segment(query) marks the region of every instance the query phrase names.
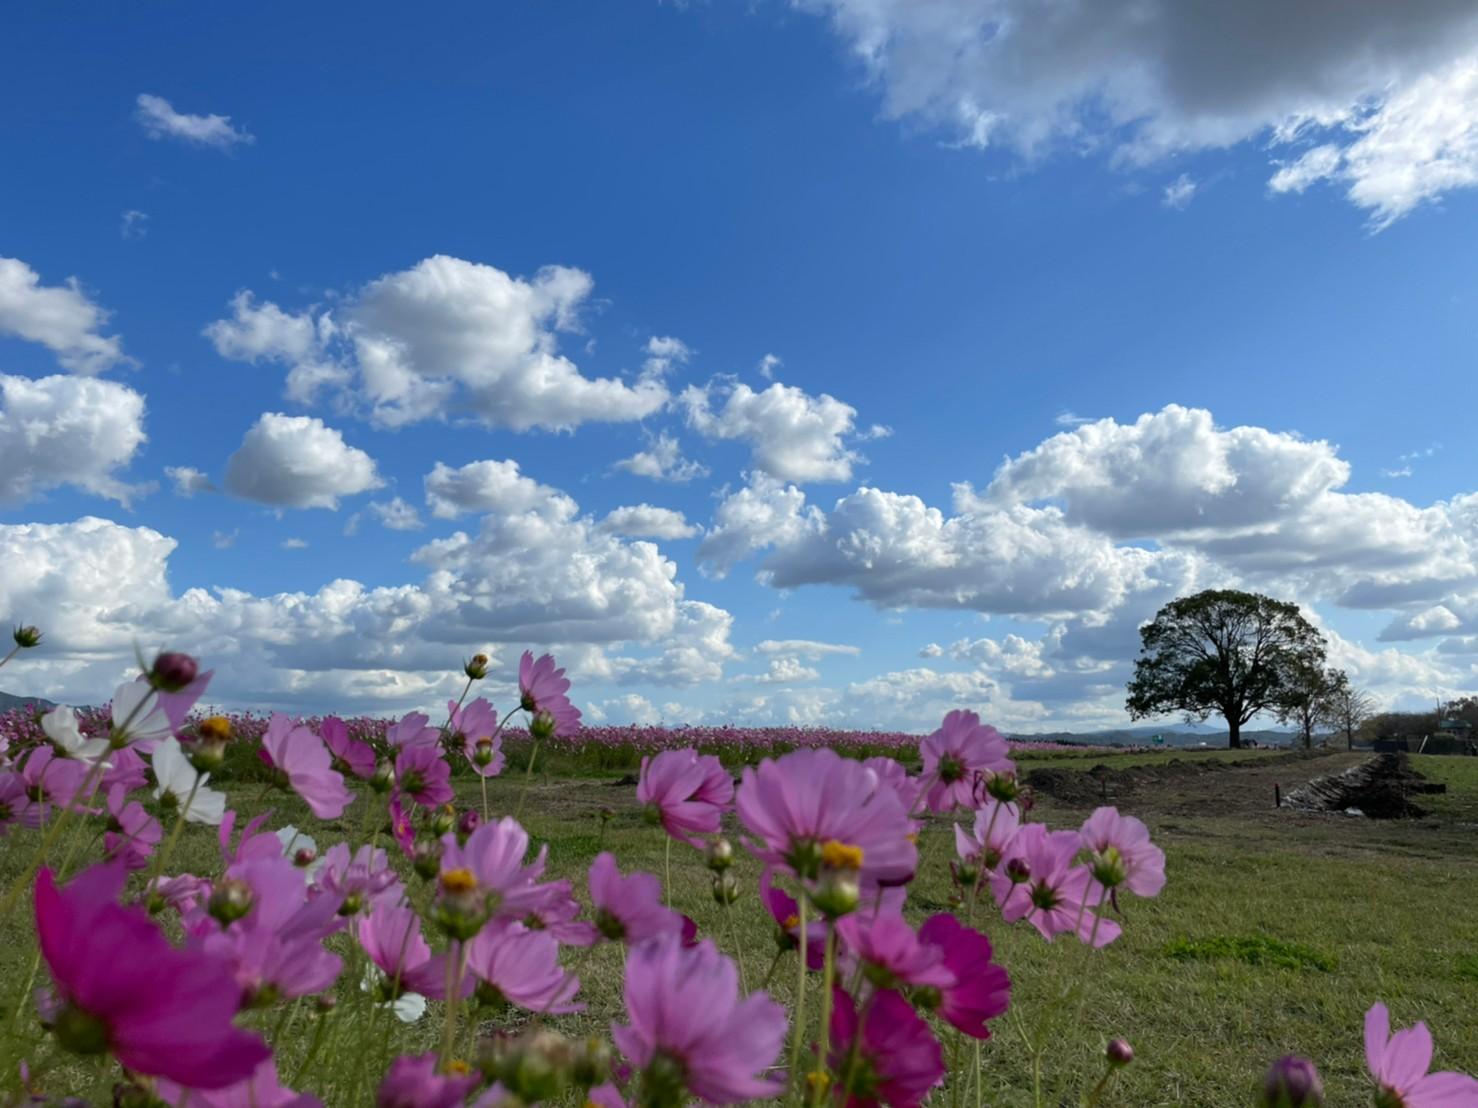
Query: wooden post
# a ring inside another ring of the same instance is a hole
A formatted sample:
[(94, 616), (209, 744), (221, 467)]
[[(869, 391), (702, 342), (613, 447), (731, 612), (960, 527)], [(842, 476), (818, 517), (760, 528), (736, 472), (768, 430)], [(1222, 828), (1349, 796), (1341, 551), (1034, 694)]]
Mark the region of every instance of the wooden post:
[(1275, 782), (1274, 785), (1275, 809), (1281, 807), (1281, 796), (1280, 785)]

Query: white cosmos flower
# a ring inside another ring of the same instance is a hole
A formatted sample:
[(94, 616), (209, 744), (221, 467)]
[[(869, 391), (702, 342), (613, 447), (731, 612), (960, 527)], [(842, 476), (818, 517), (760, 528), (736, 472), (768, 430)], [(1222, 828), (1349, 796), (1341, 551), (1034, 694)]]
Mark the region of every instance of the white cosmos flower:
[(315, 858), (304, 869), (306, 876), (311, 880), (324, 865), (324, 860), (319, 855), (316, 841), (312, 836), (301, 831), (293, 825), (286, 825), (275, 832), (283, 847), (284, 854), (290, 861), (299, 851), (309, 850)]
[[(424, 1015), (428, 1002), (423, 995), (407, 991), (394, 1001), (374, 1004), (377, 1008), (390, 1010), (402, 1023), (415, 1023)], [(376, 966), (368, 966), (361, 984), (362, 991), (373, 993), (385, 976)]]
[(111, 718), (115, 733), (125, 735), (127, 742), (139, 745), (146, 753), (154, 743), (173, 737), (171, 723), (160, 705), (158, 692), (146, 681), (134, 680), (122, 684), (115, 690), (111, 704)]
[(47, 736), (66, 756), (93, 765), (108, 752), (110, 745), (107, 737), (83, 738), (75, 712), (71, 707), (63, 705), (53, 709), (41, 718), (41, 725)]
[[(157, 743), (153, 752), (152, 765), (158, 784), (154, 794), (157, 800), (169, 793), (181, 807), (189, 800), (189, 808), (183, 813), (188, 821), (219, 826), (224, 815), (226, 797), (224, 793), (205, 787), (210, 775), (198, 773), (190, 763), (177, 740), (171, 737)], [(191, 800), (192, 788), (195, 794)]]

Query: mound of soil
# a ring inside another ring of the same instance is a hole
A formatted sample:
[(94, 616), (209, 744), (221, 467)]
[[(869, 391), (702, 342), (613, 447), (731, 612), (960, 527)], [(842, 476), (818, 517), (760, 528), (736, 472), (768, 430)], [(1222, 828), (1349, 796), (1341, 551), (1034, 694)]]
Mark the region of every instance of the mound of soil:
[(1340, 773), (1319, 777), (1288, 793), (1284, 799), (1284, 806), (1305, 811), (1348, 812), (1374, 819), (1421, 818), (1427, 812), (1412, 801), (1410, 796), (1446, 792), (1446, 785), (1431, 782), (1410, 768), (1406, 755), (1398, 753), (1382, 753)]
[[(1230, 761), (1212, 758), (1195, 760), (1174, 758), (1162, 763), (1118, 769), (1099, 763), (1087, 770), (1053, 767), (1035, 768), (1025, 776), (1024, 783), (1038, 793), (1070, 805), (1095, 805), (1115, 802), (1117, 798), (1143, 791), (1155, 791), (1164, 787), (1250, 767), (1264, 768), (1285, 761), (1288, 756), (1276, 756), (1254, 761)], [(1303, 760), (1303, 755), (1293, 755), (1294, 759)]]

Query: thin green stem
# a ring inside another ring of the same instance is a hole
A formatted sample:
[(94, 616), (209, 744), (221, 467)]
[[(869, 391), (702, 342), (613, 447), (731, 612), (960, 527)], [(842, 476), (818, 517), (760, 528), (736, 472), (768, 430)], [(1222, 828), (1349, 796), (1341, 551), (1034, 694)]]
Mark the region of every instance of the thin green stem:
[(487, 788), (487, 777), (479, 773), (481, 790), (482, 808), (482, 815), (484, 823), (489, 822), (490, 818)]
[(146, 890), (153, 886), (155, 882), (162, 874), (183, 830), (187, 814), (199, 789), (203, 775), (197, 772), (185, 802), (179, 808), (177, 818), (163, 847), (156, 855), (149, 879), (145, 886)]
[(789, 1075), (795, 1093), (804, 1089), (804, 1083), (798, 1073), (802, 1042), (805, 1034), (804, 1008), (807, 973), (807, 903), (804, 888), (798, 888), (799, 954), (793, 1030), (789, 1062)]
[(536, 739), (531, 750), (523, 787), (515, 814), (515, 819), (520, 819), (529, 788), (540, 744)]
[(0, 661), (0, 667), (2, 667), (6, 664), (19, 653), (21, 647), (17, 643)]
[(447, 960), (446, 991), (446, 1010), (439, 1062), (439, 1066), (443, 1071), (453, 1059), (456, 1036), (456, 1027), (459, 1009), (460, 991), (465, 944), (459, 942), (455, 942)]
[[(61, 811), (44, 836), (37, 850), (25, 869), (12, 884), (0, 908), (0, 921), (7, 921), (20, 896), (28, 889), (42, 865), (49, 850), (53, 846), (73, 811), (73, 806), (69, 804), (61, 807)], [(90, 796), (103, 771), (103, 764), (100, 759), (91, 769), (78, 795)], [(44, 771), (42, 776), (44, 788)]]
[(671, 854), (672, 840), (671, 836), (665, 836), (664, 863), (664, 882), (665, 902), (667, 907), (672, 908)]
[(748, 990), (741, 943), (734, 917), (732, 906), (725, 897), (723, 904), (723, 912), (728, 928), (740, 979), (741, 991), (747, 995)]
[(327, 1025), (331, 1020), (337, 1020), (336, 1013), (322, 1013), (319, 1018), (309, 1045), (308, 1051), (292, 1076), (290, 1085), (296, 1087), (301, 1081), (317, 1054), (322, 1043)]
[(826, 1097), (829, 1080), (830, 1031), (835, 973), (835, 924), (828, 920), (824, 947), (822, 995), (818, 1041), (817, 1062), (812, 1078), (813, 1108), (819, 1108)]

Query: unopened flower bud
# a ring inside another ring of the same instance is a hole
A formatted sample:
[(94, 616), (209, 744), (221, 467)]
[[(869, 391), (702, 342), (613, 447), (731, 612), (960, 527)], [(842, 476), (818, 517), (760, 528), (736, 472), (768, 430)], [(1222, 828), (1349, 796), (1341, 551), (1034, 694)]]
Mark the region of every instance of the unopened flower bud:
[(456, 822), (456, 816), (455, 809), (449, 804), (444, 804), (436, 810), (431, 819), (431, 828), (434, 834), (439, 837), (451, 831)]
[(370, 787), (377, 793), (383, 794), (391, 789), (395, 782), (395, 775), (392, 763), (387, 761), (378, 763), (375, 771), (369, 780)]
[(587, 1089), (604, 1083), (611, 1078), (612, 1049), (609, 1043), (599, 1037), (589, 1037), (575, 1049), (571, 1069), (571, 1076), (574, 1084)]
[(439, 839), (419, 839), (414, 843), (412, 862), (414, 872), (424, 880), (430, 880), (438, 875), (443, 847)]
[(189, 655), (179, 652), (164, 652), (157, 656), (148, 675), (149, 681), (154, 688), (164, 692), (178, 692), (195, 680), (198, 673), (198, 665), (195, 659)]
[(486, 654), (478, 653), (471, 657), (464, 665), (464, 671), (467, 677), (472, 680), (481, 680), (487, 676), (490, 659)]
[(1104, 851), (1092, 853), (1088, 860), (1091, 871), (1095, 880), (1108, 889), (1112, 889), (1127, 879), (1127, 870), (1120, 851), (1115, 846), (1109, 846)]
[(715, 902), (721, 906), (728, 906), (734, 904), (739, 898), (741, 894), (740, 886), (732, 873), (728, 872), (722, 872), (714, 874), (712, 893)]
[(227, 744), (231, 736), (231, 726), (228, 718), (214, 715), (202, 721), (197, 725), (193, 736), (181, 735), (182, 749), (197, 772), (206, 773), (216, 771), (224, 762)]
[(1134, 1058), (1134, 1051), (1130, 1043), (1122, 1038), (1115, 1038), (1108, 1043), (1105, 1051), (1105, 1055), (1109, 1065), (1116, 1068), (1128, 1065)]
[(17, 647), (21, 649), (28, 649), (39, 645), (42, 639), (42, 633), (37, 627), (30, 625), (16, 626), (13, 631), (13, 639)]
[(474, 745), (471, 759), (474, 765), (480, 768), (485, 768), (493, 763), (496, 755), (491, 737), (483, 737), (478, 739)]
[(335, 1010), (337, 1002), (335, 996), (330, 993), (324, 993), (318, 995), (315, 999), (315, 1008), (321, 1014), (326, 1014)]
[(228, 878), (217, 883), (208, 900), (207, 910), (212, 917), (225, 927), (244, 917), (251, 909), (254, 899), (251, 887), (239, 879)]
[(822, 913), (833, 920), (855, 910), (860, 900), (860, 887), (856, 870), (827, 870), (821, 877), (811, 895), (810, 899)]
[(441, 871), (439, 877), (439, 891), (430, 916), (449, 937), (465, 942), (476, 936), (488, 919), (492, 904), (488, 895), (479, 888), (474, 874), (463, 867)]
[(1027, 882), (1031, 879), (1031, 868), (1024, 858), (1016, 857), (1007, 862), (1004, 872), (1013, 884), (1021, 884)]
[(541, 710), (534, 715), (529, 726), (530, 733), (534, 739), (540, 741), (548, 739), (553, 736), (556, 724), (553, 715), (547, 711)]
[(973, 886), (979, 881), (979, 868), (971, 862), (962, 861), (951, 866), (955, 880), (960, 886), (968, 888)]
[(734, 851), (731, 843), (728, 839), (720, 837), (709, 843), (705, 852), (705, 859), (708, 868), (716, 873), (720, 873), (732, 866), (734, 858)]
[(457, 822), (455, 830), (458, 843), (465, 846), (467, 840), (481, 823), (481, 815), (474, 809), (468, 809), (462, 813)]
[(317, 858), (316, 852), (309, 848), (300, 848), (294, 853), (293, 860), (293, 864), (298, 868), (306, 868), (312, 864)]
[(987, 776), (984, 782), (984, 790), (986, 795), (1002, 803), (1010, 803), (1016, 801), (1021, 793), (1021, 788), (1016, 777), (1012, 774), (992, 773)]
[(567, 1085), (574, 1065), (576, 1052), (562, 1036), (548, 1031), (537, 1031), (504, 1046), (502, 1057), (497, 1066), (497, 1076), (506, 1089), (526, 1103), (554, 1100)]
[(1257, 1108), (1322, 1108), (1325, 1102), (1322, 1081), (1313, 1063), (1307, 1059), (1289, 1055), (1276, 1061), (1266, 1075)]

